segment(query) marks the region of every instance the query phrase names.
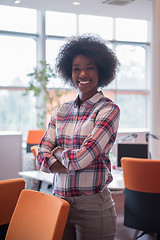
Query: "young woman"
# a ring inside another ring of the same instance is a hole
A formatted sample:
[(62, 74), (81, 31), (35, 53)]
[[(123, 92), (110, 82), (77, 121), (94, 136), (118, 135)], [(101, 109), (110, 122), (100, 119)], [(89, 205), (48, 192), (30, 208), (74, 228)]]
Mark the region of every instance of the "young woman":
[(58, 72), (65, 82), (75, 87), (78, 91), (78, 95), (75, 100), (60, 105), (53, 114), (47, 130), (40, 144), (37, 159), (37, 165), (42, 171), (55, 173), (54, 188), (54, 194), (59, 197), (66, 199), (70, 204), (70, 211), (63, 238), (65, 240), (113, 240), (116, 232), (116, 214), (113, 201), (110, 192), (107, 187), (112, 180), (111, 167), (109, 157), (109, 153), (116, 137), (119, 121), (119, 109), (117, 105), (103, 94), (98, 88), (106, 86), (114, 79), (119, 65), (119, 62), (114, 54), (98, 36), (86, 35), (78, 38), (74, 37), (63, 46), (58, 54), (56, 67)]

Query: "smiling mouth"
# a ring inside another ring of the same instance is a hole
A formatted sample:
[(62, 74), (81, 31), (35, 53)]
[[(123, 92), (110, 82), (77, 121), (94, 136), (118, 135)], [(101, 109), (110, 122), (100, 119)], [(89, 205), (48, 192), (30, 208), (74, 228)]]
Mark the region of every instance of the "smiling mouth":
[(77, 82), (83, 85), (88, 84), (90, 82), (88, 81), (80, 80)]

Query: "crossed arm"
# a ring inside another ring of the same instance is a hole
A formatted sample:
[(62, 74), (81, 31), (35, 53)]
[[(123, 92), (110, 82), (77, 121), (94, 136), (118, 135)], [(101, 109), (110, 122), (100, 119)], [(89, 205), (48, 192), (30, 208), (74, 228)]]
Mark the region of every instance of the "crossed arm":
[(57, 148), (54, 152), (53, 154), (54, 156), (57, 160), (57, 161), (53, 163), (50, 167), (50, 171), (53, 173), (58, 172), (66, 172), (68, 171), (65, 167), (60, 161), (61, 161), (61, 153), (62, 153), (64, 149), (62, 148)]

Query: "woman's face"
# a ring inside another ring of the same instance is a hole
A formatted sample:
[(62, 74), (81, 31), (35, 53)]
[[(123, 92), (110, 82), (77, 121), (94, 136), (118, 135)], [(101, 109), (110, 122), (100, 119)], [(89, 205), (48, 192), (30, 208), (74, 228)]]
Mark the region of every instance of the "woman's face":
[(78, 88), (79, 92), (79, 96), (82, 101), (84, 101), (88, 99), (94, 95), (97, 91), (98, 85), (98, 71), (95, 61), (85, 56), (80, 54), (81, 55), (77, 55), (73, 60), (72, 65), (72, 81), (76, 88)]

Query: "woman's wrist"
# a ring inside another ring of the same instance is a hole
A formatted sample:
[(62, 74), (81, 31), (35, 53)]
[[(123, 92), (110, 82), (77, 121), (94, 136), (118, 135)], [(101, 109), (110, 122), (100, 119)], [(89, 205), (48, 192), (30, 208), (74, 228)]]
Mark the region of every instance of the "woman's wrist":
[(53, 163), (49, 168), (52, 173), (61, 172), (68, 172), (68, 170), (58, 161), (57, 161)]
[(60, 146), (55, 147), (51, 152), (51, 155), (54, 155), (57, 150), (60, 149), (64, 149)]
[(52, 156), (53, 156), (58, 160), (61, 162), (61, 155), (64, 150), (61, 146), (58, 146), (51, 151)]

